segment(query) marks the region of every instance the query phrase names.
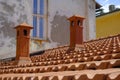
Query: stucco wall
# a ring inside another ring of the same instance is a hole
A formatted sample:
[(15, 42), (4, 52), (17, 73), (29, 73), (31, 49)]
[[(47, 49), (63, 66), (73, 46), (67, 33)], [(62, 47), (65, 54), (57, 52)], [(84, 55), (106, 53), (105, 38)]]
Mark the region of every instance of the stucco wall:
[[(94, 0), (47, 0), (47, 6), (46, 6), (48, 11), (46, 12), (48, 13), (47, 15), (48, 23), (46, 23), (45, 30), (47, 32), (44, 32), (46, 36), (47, 41), (49, 41), (50, 42), (45, 42), (41, 45), (36, 44), (36, 42), (32, 41), (31, 42), (31, 51), (41, 50), (42, 49), (46, 49), (60, 45), (64, 45), (69, 44), (69, 21), (66, 19), (74, 15), (80, 15), (86, 18), (84, 22), (83, 28), (84, 36), (84, 40), (87, 40), (95, 37), (94, 31), (95, 29), (95, 24), (94, 19), (95, 21), (95, 15), (94, 8), (95, 4)], [(15, 56), (16, 44), (15, 34), (16, 34), (14, 29), (12, 28), (19, 24), (23, 22), (27, 22), (29, 25), (33, 25), (32, 18), (33, 0), (0, 0), (0, 58), (4, 58), (8, 57)]]
[(95, 21), (96, 23), (95, 12), (95, 0), (88, 0), (88, 11), (87, 9), (88, 13), (88, 17), (87, 15), (88, 19), (88, 30), (89, 30), (87, 35), (89, 35), (87, 40), (95, 39), (96, 37), (96, 25)]
[(23, 22), (26, 22), (32, 25), (31, 23), (32, 11), (31, 5), (32, 1), (31, 3), (32, 0), (0, 0), (0, 58), (10, 57), (11, 56), (15, 56), (15, 49), (16, 51), (15, 44), (16, 46), (15, 36), (16, 34), (14, 29), (12, 28), (19, 24)]
[[(83, 30), (84, 34), (84, 40), (88, 40), (90, 36), (90, 40), (91, 38), (95, 38), (95, 32), (93, 28), (95, 28), (95, 1), (93, 0), (92, 1), (88, 0), (64, 0), (64, 2), (61, 0), (50, 0), (48, 3), (48, 14), (49, 12), (48, 21), (49, 39), (54, 42), (59, 42), (57, 43), (61, 45), (68, 44), (69, 44), (69, 22), (67, 21), (67, 17), (68, 18), (73, 15), (80, 15), (86, 18), (84, 22)], [(88, 36), (87, 36), (89, 33), (91, 34), (92, 32), (92, 35)], [(91, 20), (90, 22), (87, 20)], [(88, 33), (87, 35), (87, 30), (88, 32)], [(86, 29), (90, 29), (88, 30)]]
[(106, 36), (113, 35), (120, 34), (120, 21), (119, 23), (120, 19), (120, 10), (112, 13), (109, 13), (105, 15), (97, 17), (96, 22), (96, 32), (97, 38), (104, 37), (108, 37)]

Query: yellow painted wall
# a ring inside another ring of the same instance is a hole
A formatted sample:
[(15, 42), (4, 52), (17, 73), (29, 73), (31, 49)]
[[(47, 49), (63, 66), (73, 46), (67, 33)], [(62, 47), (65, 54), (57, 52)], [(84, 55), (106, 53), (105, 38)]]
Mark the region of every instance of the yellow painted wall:
[(111, 13), (101, 16), (97, 17), (96, 20), (96, 37), (98, 38), (102, 37), (106, 37), (110, 35), (113, 35), (120, 34), (120, 11), (118, 11), (116, 12)]

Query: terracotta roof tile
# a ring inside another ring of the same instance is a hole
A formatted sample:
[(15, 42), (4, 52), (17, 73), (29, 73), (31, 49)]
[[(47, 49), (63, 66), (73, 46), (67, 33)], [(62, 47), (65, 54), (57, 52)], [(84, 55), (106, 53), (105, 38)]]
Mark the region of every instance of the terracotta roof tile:
[[(79, 51), (73, 50), (68, 52), (69, 48), (69, 46), (64, 46), (47, 50), (45, 50), (44, 54), (37, 55), (31, 56), (31, 59), (33, 63), (20, 65), (13, 65), (15, 61), (3, 62), (1, 60), (0, 65), (0, 78), (11, 78), (21, 79), (24, 77), (25, 79), (30, 78), (28, 79), (33, 79), (34, 77), (34, 80), (41, 79), (54, 80), (58, 80), (63, 79), (61, 80), (77, 79), (81, 79), (86, 80), (84, 79), (91, 80), (106, 80), (107, 77), (107, 80), (119, 80), (120, 74), (120, 35), (115, 35), (117, 36), (110, 36), (106, 38), (104, 38), (93, 40), (86, 42), (85, 41), (83, 45), (84, 47), (80, 50)], [(4, 77), (3, 75), (4, 73)]]

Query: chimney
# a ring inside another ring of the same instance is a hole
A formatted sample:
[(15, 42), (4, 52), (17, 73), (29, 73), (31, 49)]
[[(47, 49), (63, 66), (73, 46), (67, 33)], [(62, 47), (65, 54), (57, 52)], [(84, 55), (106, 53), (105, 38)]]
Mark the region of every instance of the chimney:
[(116, 9), (115, 6), (116, 5), (109, 5), (109, 12), (114, 11)]
[(16, 64), (20, 65), (18, 64), (30, 63), (31, 61), (29, 55), (29, 50), (30, 36), (30, 30), (33, 28), (31, 26), (25, 23), (23, 23), (21, 24), (16, 27), (15, 28), (17, 33), (16, 38), (16, 61), (17, 63)]
[(70, 21), (70, 48), (74, 48), (73, 49), (77, 46), (79, 46), (83, 44), (83, 20), (86, 18), (76, 15), (74, 15), (71, 17), (67, 19)]

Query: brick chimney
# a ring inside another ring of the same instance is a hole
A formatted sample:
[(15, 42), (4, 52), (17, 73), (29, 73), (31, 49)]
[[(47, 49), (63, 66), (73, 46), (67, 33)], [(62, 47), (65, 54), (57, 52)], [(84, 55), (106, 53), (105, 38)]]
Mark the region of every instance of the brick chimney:
[(79, 46), (83, 44), (83, 20), (86, 18), (76, 15), (74, 15), (71, 17), (67, 19), (70, 21), (70, 48), (76, 48), (74, 47)]
[(33, 28), (31, 26), (25, 23), (23, 23), (15, 27), (17, 33), (16, 38), (16, 60), (17, 64), (19, 64), (30, 63), (31, 61), (29, 55), (29, 50), (30, 36), (30, 30)]

